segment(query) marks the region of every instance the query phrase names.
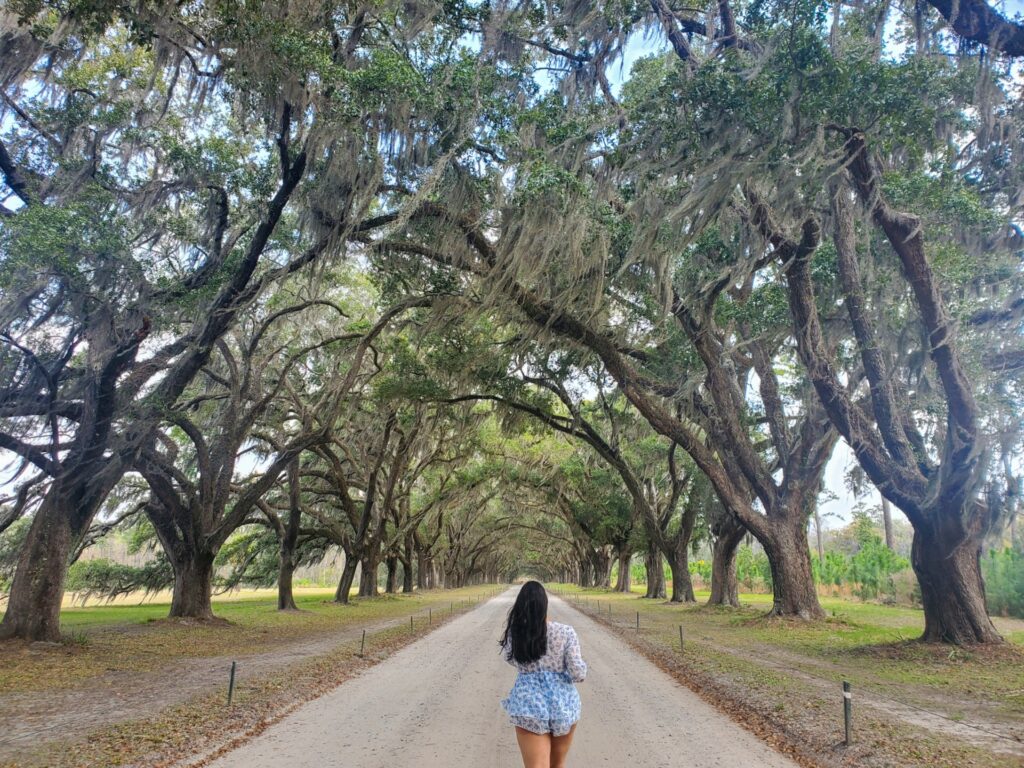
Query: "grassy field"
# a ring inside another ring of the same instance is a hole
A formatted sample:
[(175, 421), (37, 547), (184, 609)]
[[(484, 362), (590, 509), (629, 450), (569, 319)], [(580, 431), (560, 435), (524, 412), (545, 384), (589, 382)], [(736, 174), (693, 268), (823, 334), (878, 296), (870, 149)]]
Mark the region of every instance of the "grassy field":
[[(299, 612), (278, 612), (274, 590), (235, 594), (214, 599), (215, 623), (166, 619), (168, 603), (152, 602), (64, 608), (61, 619), (66, 641), (60, 645), (0, 644), (0, 760), (1, 768), (67, 768), (168, 765), (177, 758), (215, 749), (259, 730), (302, 703), (334, 687), (364, 667), (385, 659), (396, 649), (490, 596), (499, 587), (482, 586), (355, 599), (347, 607), (332, 603), (333, 590), (296, 589)], [(232, 707), (225, 707), (228, 670), (237, 658), (239, 674)], [(366, 653), (360, 654), (362, 630), (367, 630)]]
[(447, 612), (454, 607), (452, 603), (476, 598), (481, 591), (473, 589), (413, 593), (409, 595), (384, 595), (372, 600), (353, 599), (347, 607), (332, 603), (333, 589), (296, 589), (295, 594), (299, 612), (277, 611), (275, 590), (251, 590), (215, 598), (214, 611), (220, 622), (202, 623), (166, 619), (170, 602), (126, 600), (88, 607), (64, 607), (61, 616), (65, 645), (43, 652), (28, 646), (11, 646), (0, 652), (0, 693), (16, 691), (36, 691), (77, 686), (96, 676), (113, 671), (150, 671), (182, 659), (269, 651), (302, 639), (416, 614), (425, 624), (428, 611)]
[[(913, 766), (1024, 766), (1024, 621), (996, 620), (1008, 643), (995, 649), (957, 649), (913, 642), (923, 629), (923, 613), (918, 610), (824, 597), (821, 602), (829, 617), (816, 623), (763, 618), (771, 603), (771, 595), (742, 595), (740, 610), (704, 607), (708, 593), (698, 593), (699, 604), (686, 606), (605, 591), (558, 584), (553, 588), (585, 612), (613, 627), (656, 662), (763, 732), (781, 734), (795, 746), (798, 757), (813, 765)], [(842, 748), (841, 682), (852, 683), (856, 705), (856, 746)], [(684, 645), (680, 653), (679, 627), (683, 627)]]

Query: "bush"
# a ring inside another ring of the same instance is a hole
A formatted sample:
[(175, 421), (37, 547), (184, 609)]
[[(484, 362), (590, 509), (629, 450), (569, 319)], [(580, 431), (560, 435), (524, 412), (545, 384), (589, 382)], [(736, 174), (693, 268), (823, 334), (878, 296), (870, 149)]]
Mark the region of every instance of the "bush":
[(812, 573), (816, 583), (829, 586), (840, 587), (846, 583), (850, 568), (850, 558), (841, 551), (830, 550), (825, 553), (825, 558), (823, 563), (816, 557), (812, 557)]
[(1001, 550), (991, 550), (981, 561), (983, 575), (985, 580), (987, 604), (989, 613), (995, 615), (1010, 616), (1024, 618), (1024, 554), (1008, 547)]
[(876, 534), (864, 539), (859, 550), (850, 560), (850, 579), (858, 585), (854, 592), (863, 599), (874, 599), (882, 597), (892, 602), (895, 598), (895, 589), (893, 575), (909, 567), (909, 561), (888, 549)]
[(766, 554), (762, 551), (755, 552), (751, 546), (745, 545), (738, 548), (736, 556), (737, 576), (738, 581), (749, 591), (771, 591), (773, 582), (770, 565)]
[(704, 585), (709, 585), (711, 581), (712, 567), (712, 563), (703, 559), (698, 560), (689, 560), (688, 569), (691, 575), (700, 579)]

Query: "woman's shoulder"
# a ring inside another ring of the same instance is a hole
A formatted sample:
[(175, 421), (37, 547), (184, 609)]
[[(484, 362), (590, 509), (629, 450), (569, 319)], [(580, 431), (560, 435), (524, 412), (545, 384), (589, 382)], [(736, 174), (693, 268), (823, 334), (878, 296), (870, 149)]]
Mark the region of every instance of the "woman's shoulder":
[(550, 623), (553, 630), (558, 633), (567, 635), (571, 635), (575, 634), (575, 630), (573, 626), (568, 624), (552, 621)]

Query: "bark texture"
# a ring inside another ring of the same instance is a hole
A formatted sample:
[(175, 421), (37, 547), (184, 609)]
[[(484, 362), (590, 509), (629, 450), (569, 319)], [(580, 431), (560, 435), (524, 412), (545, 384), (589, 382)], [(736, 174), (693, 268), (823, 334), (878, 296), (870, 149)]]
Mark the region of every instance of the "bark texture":
[(709, 604), (739, 607), (739, 595), (736, 565), (736, 552), (747, 531), (733, 516), (725, 514), (723, 519), (713, 532), (715, 536), (713, 546), (711, 588)]

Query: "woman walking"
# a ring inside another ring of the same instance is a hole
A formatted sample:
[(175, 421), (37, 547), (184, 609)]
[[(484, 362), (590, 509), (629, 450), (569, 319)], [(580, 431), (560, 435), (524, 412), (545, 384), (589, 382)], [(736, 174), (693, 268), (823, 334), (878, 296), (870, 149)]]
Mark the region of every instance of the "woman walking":
[(549, 621), (547, 617), (548, 598), (540, 582), (530, 581), (522, 587), (511, 610), (500, 642), (505, 659), (520, 671), (507, 698), (501, 702), (515, 729), (525, 768), (563, 768), (580, 714), (580, 699), (574, 683), (584, 681), (587, 667), (581, 656), (579, 642), (575, 631), (571, 626)]

